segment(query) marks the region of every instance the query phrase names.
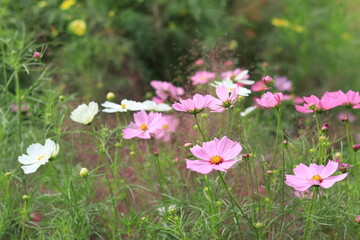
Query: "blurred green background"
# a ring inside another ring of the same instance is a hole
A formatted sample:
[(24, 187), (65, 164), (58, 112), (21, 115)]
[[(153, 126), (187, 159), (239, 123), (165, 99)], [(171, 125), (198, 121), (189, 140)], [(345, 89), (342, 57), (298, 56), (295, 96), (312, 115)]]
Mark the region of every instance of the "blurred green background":
[[(0, 15), (0, 38), (5, 42), (14, 39), (15, 43), (28, 46), (28, 54), (37, 51), (44, 53), (42, 61), (51, 66), (53, 80), (65, 93), (75, 93), (87, 99), (103, 99), (107, 91), (113, 91), (119, 96), (140, 100), (150, 88), (148, 83), (153, 79), (171, 81), (178, 85), (189, 84), (188, 77), (195, 71), (194, 60), (204, 57), (206, 70), (215, 70), (227, 60), (233, 60), (237, 67), (250, 69), (251, 79), (259, 80), (263, 74), (276, 75), (286, 75), (293, 81), (298, 94), (322, 93), (326, 90), (360, 90), (359, 48), (360, 2), (355, 0), (332, 1), (326, 0), (237, 0), (185, 0), (179, 1), (157, 0), (110, 0), (104, 1), (86, 0), (50, 0), (46, 1), (30, 0), (1, 0)], [(2, 57), (2, 68), (6, 70), (5, 58)]]

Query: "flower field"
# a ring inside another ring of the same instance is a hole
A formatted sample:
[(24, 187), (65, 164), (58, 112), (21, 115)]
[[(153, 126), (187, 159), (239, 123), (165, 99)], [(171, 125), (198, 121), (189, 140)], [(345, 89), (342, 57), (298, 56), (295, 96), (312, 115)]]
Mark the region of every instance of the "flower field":
[(360, 4), (353, 0), (308, 2), (298, 1), (164, 1), (160, 0), (130, 1), (82, 1), (78, 0), (6, 1), (0, 8), (0, 142), (0, 239), (92, 239), (330, 239), (360, 239), (360, 89), (358, 61), (360, 56), (357, 50), (359, 31), (358, 27)]

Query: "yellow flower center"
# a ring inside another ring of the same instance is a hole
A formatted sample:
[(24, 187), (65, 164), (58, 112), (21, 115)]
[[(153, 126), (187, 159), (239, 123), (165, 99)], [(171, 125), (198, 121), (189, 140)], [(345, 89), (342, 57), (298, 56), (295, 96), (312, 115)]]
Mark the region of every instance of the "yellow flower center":
[(121, 104), (121, 108), (125, 109), (126, 108), (126, 104)]
[(38, 161), (39, 161), (43, 158), (47, 156), (42, 155), (38, 157)]
[(144, 131), (148, 129), (147, 125), (145, 124), (141, 124), (140, 127), (140, 129)]
[(314, 175), (311, 179), (311, 180), (322, 181), (322, 179), (320, 175)]
[(162, 124), (162, 129), (165, 130), (167, 130), (169, 128), (168, 124), (164, 124), (163, 126)]
[(229, 91), (232, 91), (234, 89), (232, 88), (228, 88)]
[(223, 160), (220, 156), (216, 155), (212, 157), (211, 156), (210, 162), (213, 164), (220, 164)]

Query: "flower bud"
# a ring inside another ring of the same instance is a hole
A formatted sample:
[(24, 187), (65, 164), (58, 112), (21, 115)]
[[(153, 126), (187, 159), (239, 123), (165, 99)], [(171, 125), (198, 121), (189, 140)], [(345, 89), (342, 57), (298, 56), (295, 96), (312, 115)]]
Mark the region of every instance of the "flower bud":
[(266, 173), (268, 175), (273, 175), (274, 173), (275, 172), (271, 170), (267, 170)]
[(188, 149), (192, 147), (194, 145), (191, 143), (186, 143), (183, 145), (183, 149), (184, 148)]
[(135, 151), (131, 151), (130, 154), (130, 156), (133, 156), (137, 153)]
[(349, 164), (347, 163), (339, 163), (338, 170), (342, 172), (343, 173), (344, 173), (348, 172), (349, 168), (353, 167)]
[(23, 194), (22, 199), (25, 201), (30, 199), (30, 196), (28, 195), (24, 195)]
[(201, 57), (199, 60), (198, 58), (195, 62), (195, 65), (200, 66), (204, 64), (204, 61)]
[(288, 144), (288, 140), (285, 139), (283, 142), (284, 145), (287, 149)]
[(274, 80), (268, 75), (262, 78), (262, 82), (267, 86), (272, 86), (274, 84)]
[(328, 132), (329, 128), (329, 127), (328, 123), (323, 123), (321, 129), (322, 132)]
[(221, 206), (223, 205), (223, 202), (220, 200), (219, 199), (216, 203), (216, 205), (220, 207)]
[(335, 158), (340, 159), (342, 156), (341, 152), (336, 152), (334, 155)]
[(206, 113), (202, 113), (204, 114), (201, 114), (202, 119), (203, 118), (206, 118), (210, 115)]
[(33, 213), (30, 214), (30, 219), (35, 222), (41, 222), (42, 219), (41, 216), (40, 216), (37, 214), (33, 212)]
[(155, 156), (159, 156), (159, 151), (160, 150), (156, 149), (153, 151), (153, 155)]
[(250, 158), (250, 154), (248, 153), (246, 153), (242, 155), (242, 158), (245, 159), (249, 159)]
[(360, 224), (360, 215), (358, 215), (357, 217), (356, 215), (355, 222), (359, 224)]
[(115, 98), (115, 94), (112, 92), (108, 92), (106, 96), (106, 99), (109, 101), (113, 101)]
[(12, 172), (5, 172), (4, 175), (10, 177), (12, 176)]
[(260, 222), (258, 222), (253, 225), (257, 228), (260, 228), (264, 225)]
[(33, 57), (36, 59), (40, 59), (42, 56), (40, 52), (35, 51), (33, 54)]
[(62, 95), (59, 96), (59, 101), (62, 102), (65, 100), (65, 97)]
[(80, 171), (80, 176), (84, 178), (87, 178), (89, 174), (89, 170), (86, 168), (82, 168)]
[(356, 153), (360, 148), (360, 144), (354, 144), (352, 147), (352, 148)]

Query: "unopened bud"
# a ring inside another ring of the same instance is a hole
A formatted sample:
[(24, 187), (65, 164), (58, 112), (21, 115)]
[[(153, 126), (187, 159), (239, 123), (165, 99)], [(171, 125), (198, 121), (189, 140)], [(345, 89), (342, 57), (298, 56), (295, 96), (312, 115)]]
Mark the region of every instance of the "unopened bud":
[(340, 159), (342, 156), (341, 152), (336, 152), (334, 155), (334, 157)]
[(271, 170), (267, 170), (266, 173), (268, 175), (273, 175), (274, 173), (275, 172)]
[(218, 206), (222, 206), (223, 204), (223, 202), (219, 200), (219, 201), (216, 202), (217, 207)]
[(288, 140), (284, 140), (283, 143), (286, 148), (288, 145)]
[(257, 228), (260, 228), (264, 225), (260, 222), (258, 222), (253, 225)]
[(89, 174), (89, 170), (86, 168), (82, 168), (80, 171), (80, 176), (84, 178), (87, 178)]
[(25, 201), (30, 199), (30, 196), (28, 195), (23, 195), (22, 197), (23, 201), (24, 199)]
[(262, 78), (262, 82), (267, 86), (272, 86), (274, 83), (273, 77), (272, 79), (268, 74), (267, 76), (266, 76)]
[(153, 151), (153, 155), (155, 156), (159, 156), (159, 151), (160, 150), (156, 149)]
[(30, 214), (30, 217), (32, 221), (37, 222), (41, 222), (42, 219), (41, 216), (33, 212), (33, 213)]
[(329, 126), (328, 123), (323, 123), (321, 129), (322, 132), (327, 132), (329, 130)]
[(130, 154), (130, 156), (133, 156), (137, 153), (135, 151), (131, 151)]
[(191, 143), (186, 143), (183, 145), (183, 149), (184, 148), (188, 149), (192, 147), (194, 145)]
[(250, 154), (248, 153), (246, 153), (242, 155), (242, 158), (245, 159), (249, 159), (250, 158)]
[(360, 215), (358, 215), (357, 217), (356, 215), (355, 222), (359, 224), (360, 224)]
[(201, 116), (202, 118), (206, 118), (210, 115), (206, 113), (202, 113)]
[(65, 100), (65, 97), (62, 95), (59, 96), (59, 101), (62, 102)]
[(352, 166), (350, 164), (346, 163), (339, 163), (338, 170), (342, 172), (343, 173), (345, 173), (349, 171), (349, 170)]
[(360, 148), (360, 144), (354, 144), (352, 147), (352, 148), (356, 153)]
[(106, 96), (106, 99), (109, 101), (113, 101), (115, 98), (115, 94), (112, 92), (108, 92)]
[(5, 172), (4, 175), (9, 177), (12, 176), (12, 172)]
[(40, 59), (42, 56), (40, 52), (35, 51), (33, 54), (33, 57), (36, 59)]

